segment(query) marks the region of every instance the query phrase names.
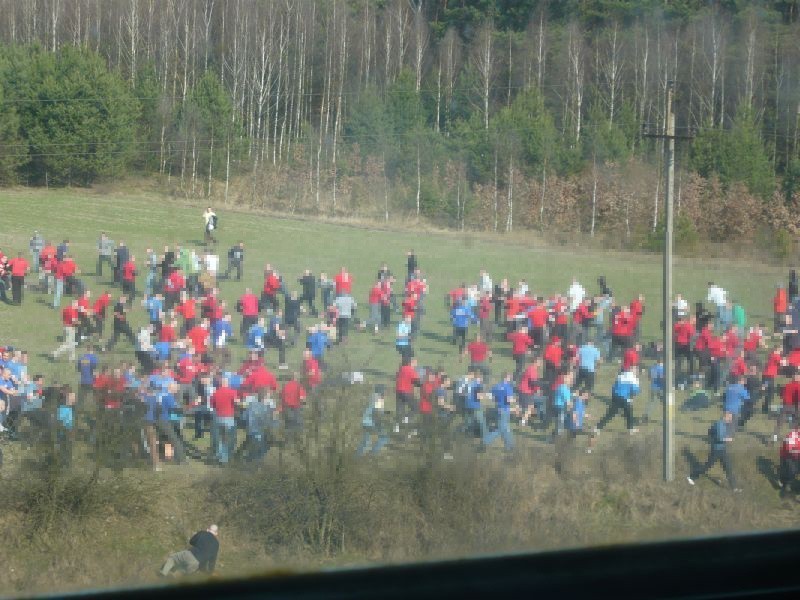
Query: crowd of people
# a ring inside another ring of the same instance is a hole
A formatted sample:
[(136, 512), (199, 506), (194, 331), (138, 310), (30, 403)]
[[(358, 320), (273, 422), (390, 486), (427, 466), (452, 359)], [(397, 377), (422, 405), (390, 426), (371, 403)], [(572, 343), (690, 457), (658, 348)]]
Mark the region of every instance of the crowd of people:
[[(308, 400), (320, 397), (320, 388), (342, 377), (329, 369), (327, 356), (359, 330), (372, 335), (393, 329), (398, 366), (394, 379), (394, 412), (386, 385), (375, 385), (361, 417), (362, 436), (357, 455), (378, 454), (392, 444), (416, 439), (446, 460), (452, 460), (455, 440), (465, 440), (480, 452), (501, 439), (506, 453), (515, 451), (515, 433), (527, 428), (549, 432), (549, 440), (583, 438), (590, 454), (605, 427), (621, 412), (628, 435), (633, 435), (659, 411), (666, 387), (662, 348), (658, 343), (642, 344), (641, 325), (647, 302), (642, 294), (626, 302), (616, 297), (601, 276), (593, 295), (575, 278), (563, 294), (531, 289), (526, 281), (495, 280), (485, 271), (453, 288), (444, 298), (451, 321), (453, 351), (465, 367), (459, 374), (421, 364), (416, 345), (431, 300), (428, 281), (413, 250), (408, 250), (403, 276), (395, 276), (385, 262), (379, 268), (366, 296), (367, 316), (359, 320), (351, 273), (344, 266), (332, 277), (306, 269), (292, 282), (273, 265), (265, 265), (261, 293), (245, 287), (232, 307), (221, 298), (220, 285), (240, 286), (245, 264), (245, 242), (238, 241), (226, 252), (224, 270), (216, 247), (217, 216), (210, 207), (203, 215), (205, 250), (178, 245), (147, 249), (140, 263), (124, 242), (99, 234), (95, 272), (86, 275), (71, 255), (68, 238), (56, 246), (36, 231), (30, 240), (30, 260), (20, 251), (11, 259), (0, 252), (0, 297), (9, 304), (24, 305), (24, 289), (37, 290), (59, 314), (64, 335), (50, 355), (54, 362), (66, 355), (76, 368), (76, 382), (49, 387), (41, 375), (29, 375), (27, 354), (20, 349), (3, 347), (0, 362), (0, 427), (12, 440), (24, 431), (46, 432), (59, 460), (69, 464), (78, 431), (102, 454), (120, 462), (145, 457), (156, 471), (165, 463), (203, 457), (225, 465), (233, 461), (260, 462), (279, 438), (291, 441), (304, 431)], [(800, 384), (800, 300), (796, 275), (792, 271), (787, 286), (778, 285), (773, 300), (774, 324), (749, 324), (744, 305), (732, 300), (724, 288), (709, 281), (706, 298), (692, 306), (679, 294), (674, 301), (675, 386), (688, 391), (683, 410), (707, 409), (720, 399), (720, 417), (709, 430), (709, 458), (686, 477), (691, 485), (719, 460), (733, 489), (739, 490), (729, 449), (737, 434), (759, 412), (777, 417), (772, 442), (780, 444), (780, 486), (784, 494), (798, 473)], [(103, 266), (110, 268), (117, 291), (94, 294), (90, 283), (103, 276)], [(614, 375), (609, 394), (596, 392), (596, 377), (601, 368)], [(605, 413), (590, 426), (587, 408), (608, 397)], [(118, 344), (129, 344), (136, 362), (115, 360)], [(493, 369), (499, 354), (512, 356), (513, 370)], [(302, 361), (290, 366), (286, 350), (302, 345)], [(634, 400), (647, 390), (647, 408), (637, 418)], [(130, 320), (134, 311), (142, 311), (147, 321), (135, 329)], [(245, 347), (246, 359), (235, 365), (233, 347)], [(200, 451), (198, 441), (210, 434), (209, 454)], [(780, 409), (772, 410), (776, 394), (781, 398)]]

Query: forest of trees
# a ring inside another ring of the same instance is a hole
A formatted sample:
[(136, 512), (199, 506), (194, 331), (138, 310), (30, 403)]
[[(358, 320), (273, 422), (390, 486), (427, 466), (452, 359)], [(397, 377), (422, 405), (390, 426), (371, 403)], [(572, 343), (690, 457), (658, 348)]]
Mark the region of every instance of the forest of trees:
[(0, 0), (0, 182), (36, 185), (84, 185), (126, 173), (156, 174), (182, 195), (215, 197), (281, 211), (386, 219), (423, 218), (447, 227), (507, 232), (520, 228), (600, 234), (627, 244), (657, 241), (661, 226), (663, 145), (641, 132), (663, 128), (667, 82), (675, 80), (678, 132), (694, 138), (679, 142), (677, 196), (679, 242), (751, 239), (778, 231), (782, 240), (800, 230), (800, 8), (799, 0), (319, 0)]

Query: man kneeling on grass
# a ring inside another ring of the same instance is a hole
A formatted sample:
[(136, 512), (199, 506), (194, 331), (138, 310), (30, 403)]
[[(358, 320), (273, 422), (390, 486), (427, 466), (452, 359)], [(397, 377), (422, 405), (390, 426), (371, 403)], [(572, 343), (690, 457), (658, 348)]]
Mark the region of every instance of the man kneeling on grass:
[(168, 577), (174, 570), (180, 573), (191, 574), (200, 570), (208, 574), (213, 574), (219, 548), (218, 533), (218, 525), (212, 524), (204, 531), (197, 532), (189, 541), (189, 548), (170, 554), (160, 571), (161, 576)]

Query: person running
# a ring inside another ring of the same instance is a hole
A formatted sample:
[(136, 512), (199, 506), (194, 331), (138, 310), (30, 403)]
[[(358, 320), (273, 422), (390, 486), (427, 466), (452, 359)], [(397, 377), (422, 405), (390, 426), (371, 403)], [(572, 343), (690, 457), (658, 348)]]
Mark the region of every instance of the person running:
[(227, 259), (227, 266), (225, 272), (222, 274), (222, 278), (229, 279), (232, 270), (236, 269), (236, 281), (240, 281), (242, 277), (245, 252), (244, 247), (244, 242), (240, 240), (237, 244), (231, 247), (228, 252)]
[(723, 416), (712, 425), (708, 432), (709, 440), (709, 453), (707, 461), (703, 465), (699, 465), (687, 477), (687, 482), (694, 487), (698, 478), (706, 473), (711, 467), (720, 462), (732, 490), (737, 493), (743, 491), (737, 486), (731, 457), (728, 451), (729, 445), (733, 440), (734, 430), (734, 419), (731, 413), (725, 412)]
[(587, 340), (578, 350), (577, 354), (578, 360), (578, 373), (575, 379), (575, 389), (579, 391), (586, 391), (591, 394), (594, 388), (596, 368), (601, 359), (600, 352), (591, 340)]
[(777, 420), (773, 437), (773, 442), (777, 442), (782, 427), (788, 418), (791, 418), (793, 422), (798, 422), (800, 405), (800, 371), (795, 370), (792, 376), (792, 380), (784, 386), (782, 393), (782, 407)]
[(132, 346), (137, 347), (137, 342), (136, 337), (133, 332), (128, 321), (128, 313), (127, 298), (125, 295), (121, 295), (114, 307), (113, 312), (113, 332), (112, 337), (107, 343), (105, 347), (105, 351), (110, 351), (118, 341), (120, 336), (124, 335), (128, 340)]
[(214, 237), (213, 233), (217, 228), (218, 219), (216, 214), (211, 207), (207, 207), (206, 211), (203, 213), (204, 227), (204, 242), (206, 246), (210, 243), (217, 243), (217, 239)]
[(472, 313), (469, 308), (463, 300), (458, 300), (455, 304), (451, 311), (451, 321), (453, 328), (453, 337), (452, 341), (458, 348), (458, 352), (460, 355), (465, 352), (467, 332), (472, 315)]
[(638, 379), (633, 369), (621, 371), (614, 383), (612, 387), (612, 399), (607, 411), (603, 418), (598, 422), (594, 429), (594, 435), (596, 438), (599, 433), (617, 413), (621, 411), (624, 415), (626, 423), (626, 427), (631, 435), (639, 432), (634, 426), (634, 420), (632, 406), (632, 400), (640, 391)]
[(318, 312), (315, 306), (316, 284), (316, 278), (309, 269), (306, 269), (298, 280), (302, 289), (302, 294), (300, 298), (301, 306), (303, 303), (307, 304), (310, 314), (315, 317), (318, 317)]
[(7, 266), (11, 275), (12, 301), (17, 306), (22, 304), (24, 284), (26, 274), (31, 270), (28, 261), (23, 257), (23, 253), (19, 252), (17, 256), (8, 261)]
[(217, 524), (211, 524), (206, 530), (197, 532), (190, 538), (188, 549), (170, 554), (166, 561), (160, 570), (160, 574), (164, 577), (170, 576), (174, 570), (184, 574), (192, 574), (199, 570), (210, 575), (214, 572), (219, 550), (218, 529)]
[(505, 452), (508, 453), (512, 452), (514, 448), (514, 440), (510, 425), (511, 414), (516, 408), (516, 404), (512, 376), (510, 372), (505, 372), (502, 377), (501, 381), (491, 388), (491, 393), (498, 412), (498, 425), (496, 430), (487, 433), (483, 438), (483, 447), (487, 447), (493, 443), (498, 437), (502, 437)]

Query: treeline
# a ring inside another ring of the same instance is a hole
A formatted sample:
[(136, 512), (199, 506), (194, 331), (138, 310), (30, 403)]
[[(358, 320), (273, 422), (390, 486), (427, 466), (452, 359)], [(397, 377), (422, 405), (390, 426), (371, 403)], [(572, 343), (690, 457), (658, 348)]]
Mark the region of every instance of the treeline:
[(641, 134), (663, 129), (667, 83), (675, 80), (678, 133), (694, 139), (679, 142), (677, 199), (685, 239), (721, 240), (797, 229), (800, 182), (800, 28), (797, 1), (605, 0), (538, 1), (534, 0), (308, 0), (299, 2), (227, 0), (7, 0), (0, 15), (0, 179), (6, 183), (85, 185), (132, 170), (161, 175), (185, 195), (213, 195), (287, 211), (385, 218), (423, 217), (451, 227), (511, 231), (519, 227), (599, 233), (627, 242), (656, 243), (661, 219), (662, 142)]

